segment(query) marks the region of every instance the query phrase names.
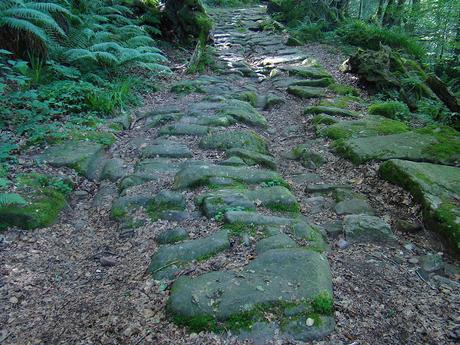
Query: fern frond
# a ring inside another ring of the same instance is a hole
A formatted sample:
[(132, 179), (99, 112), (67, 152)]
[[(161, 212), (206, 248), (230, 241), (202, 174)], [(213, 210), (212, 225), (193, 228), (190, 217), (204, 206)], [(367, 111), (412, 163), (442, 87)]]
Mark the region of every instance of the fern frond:
[(65, 56), (67, 60), (71, 62), (75, 62), (88, 59), (89, 60), (93, 60), (91, 61), (97, 62), (97, 60), (93, 52), (90, 51), (86, 49), (77, 48), (79, 49), (71, 49), (66, 52)]
[(135, 48), (141, 46), (146, 46), (155, 42), (151, 37), (144, 35), (142, 36), (138, 36), (131, 38), (126, 42), (129, 48), (130, 47)]
[(62, 6), (54, 3), (33, 2), (27, 4), (27, 8), (34, 9), (42, 12), (55, 13), (59, 13), (67, 15), (72, 15), (70, 11)]
[(133, 64), (139, 67), (147, 69), (153, 72), (159, 73), (160, 74), (169, 75), (173, 73), (169, 67), (162, 65), (154, 63), (137, 62), (137, 63)]
[(108, 52), (102, 51), (97, 51), (99, 52), (95, 52), (94, 55), (98, 61), (100, 63), (104, 65), (113, 67), (119, 64), (119, 59), (113, 54)]
[(29, 34), (33, 35), (41, 41), (46, 42), (48, 38), (44, 30), (31, 22), (27, 21), (27, 20), (10, 17), (0, 17), (0, 27), (6, 26), (16, 31), (22, 31)]
[(22, 197), (18, 194), (14, 193), (1, 193), (0, 196), (0, 206), (15, 205), (23, 205), (27, 204), (27, 201)]
[(117, 43), (113, 42), (101, 42), (103, 43), (98, 43), (91, 46), (90, 49), (92, 51), (120, 51), (124, 49), (124, 48)]

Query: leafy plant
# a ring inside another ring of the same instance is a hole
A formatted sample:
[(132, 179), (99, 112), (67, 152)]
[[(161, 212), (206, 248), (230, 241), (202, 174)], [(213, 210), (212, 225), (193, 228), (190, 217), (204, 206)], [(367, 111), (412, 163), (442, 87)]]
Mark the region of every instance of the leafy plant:
[(0, 193), (0, 207), (11, 205), (23, 205), (27, 204), (27, 201), (22, 197), (18, 194), (14, 193)]

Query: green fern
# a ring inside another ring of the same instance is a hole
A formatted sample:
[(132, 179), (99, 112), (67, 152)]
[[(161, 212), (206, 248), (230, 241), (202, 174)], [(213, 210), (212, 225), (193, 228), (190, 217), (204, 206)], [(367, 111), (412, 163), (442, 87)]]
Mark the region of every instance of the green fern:
[(23, 205), (27, 204), (27, 201), (22, 197), (18, 194), (14, 193), (1, 193), (0, 196), (0, 207), (2, 207), (10, 205)]

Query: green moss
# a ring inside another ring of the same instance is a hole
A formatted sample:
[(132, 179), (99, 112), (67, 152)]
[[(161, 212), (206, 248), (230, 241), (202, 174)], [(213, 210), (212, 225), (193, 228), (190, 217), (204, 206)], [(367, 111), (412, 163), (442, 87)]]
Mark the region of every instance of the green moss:
[(333, 311), (333, 300), (331, 296), (327, 293), (323, 292), (314, 298), (312, 302), (312, 306), (314, 311), (319, 314), (324, 315), (332, 315)]
[(120, 219), (126, 216), (127, 212), (122, 208), (112, 208), (111, 213), (112, 217), (116, 219)]
[(279, 323), (282, 330), (290, 320), (302, 320), (308, 318), (312, 318), (316, 327), (322, 325), (321, 316), (331, 315), (333, 311), (332, 299), (327, 293), (323, 293), (311, 301), (307, 300), (291, 301), (279, 301), (270, 303), (256, 304), (250, 310), (235, 314), (224, 320), (219, 320), (213, 316), (209, 315), (199, 315), (188, 318), (175, 315), (172, 316), (172, 321), (178, 325), (186, 327), (191, 331), (195, 332), (208, 331), (217, 332), (245, 330), (250, 330), (255, 323), (260, 322), (267, 322), (266, 316), (270, 315), (272, 321)]
[(331, 100), (321, 100), (319, 104), (319, 106), (337, 107), (338, 108), (344, 109), (348, 108), (350, 104), (355, 103), (360, 101), (361, 100), (357, 97), (351, 96), (341, 96)]
[(249, 103), (254, 107), (256, 107), (257, 99), (257, 94), (253, 91), (246, 91), (242, 93), (240, 93), (237, 97), (237, 99), (248, 102)]
[(406, 119), (409, 117), (410, 113), (409, 109), (406, 104), (398, 101), (390, 101), (388, 102), (376, 102), (369, 106), (368, 111), (370, 114), (383, 116), (392, 119)]
[(460, 155), (460, 137), (459, 132), (449, 127), (445, 126), (429, 126), (415, 131), (416, 132), (422, 134), (430, 135), (436, 138), (438, 142), (426, 148), (424, 152), (428, 153), (442, 160), (451, 158), (451, 157)]
[(333, 84), (328, 87), (331, 91), (332, 91), (339, 95), (348, 96), (354, 96), (359, 97), (360, 92), (359, 91), (357, 88), (347, 85), (339, 84)]
[(51, 225), (56, 219), (60, 212), (64, 207), (66, 203), (64, 195), (57, 191), (52, 187), (48, 187), (35, 192), (35, 194), (28, 198), (28, 204), (23, 206), (19, 205), (10, 205), (0, 208), (0, 230), (3, 230), (11, 226), (16, 226), (25, 229), (32, 229), (44, 227)]
[(428, 211), (425, 211), (424, 213), (430, 221), (434, 222), (438, 225), (437, 227), (444, 237), (446, 237), (449, 241), (450, 247), (451, 247), (458, 252), (460, 251), (460, 226), (459, 222), (460, 216), (459, 207), (452, 202), (444, 200), (438, 208), (434, 212), (432, 216), (433, 219), (430, 219), (430, 215), (428, 215)]
[(348, 138), (352, 136), (352, 132), (342, 127), (328, 127), (321, 131), (321, 135), (323, 135), (327, 137), (335, 140)]
[(229, 231), (230, 236), (240, 237), (243, 233), (249, 233), (253, 235), (257, 234), (257, 227), (258, 226), (239, 223), (235, 223), (231, 224), (224, 224), (223, 229), (225, 229)]
[(333, 117), (329, 115), (321, 114), (317, 114), (319, 115), (314, 116), (312, 120), (312, 123), (316, 125), (322, 124), (327, 125), (331, 125), (338, 122), (338, 120)]
[(268, 209), (269, 209), (273, 211), (281, 212), (298, 213), (300, 212), (300, 205), (297, 203), (290, 205), (285, 205), (277, 203), (272, 203), (274, 204), (269, 204), (263, 205)]

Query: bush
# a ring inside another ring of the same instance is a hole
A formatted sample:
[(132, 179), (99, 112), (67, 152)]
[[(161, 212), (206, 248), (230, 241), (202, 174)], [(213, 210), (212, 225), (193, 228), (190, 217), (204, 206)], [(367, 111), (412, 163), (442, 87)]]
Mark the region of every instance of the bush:
[(403, 120), (408, 118), (410, 114), (409, 108), (404, 103), (397, 101), (389, 101), (387, 102), (381, 102), (375, 103), (370, 106), (368, 110), (370, 114), (383, 116), (392, 119), (396, 119)]
[(315, 23), (302, 22), (301, 24), (295, 27), (292, 31), (292, 35), (296, 38), (304, 42), (318, 41), (324, 37), (323, 29), (325, 28), (325, 24), (321, 22)]
[(392, 29), (382, 28), (374, 24), (370, 24), (357, 20), (349, 20), (344, 22), (334, 32), (346, 43), (366, 49), (379, 50), (382, 44), (404, 52), (419, 59), (423, 58), (425, 55), (425, 50), (416, 40), (400, 30)]

